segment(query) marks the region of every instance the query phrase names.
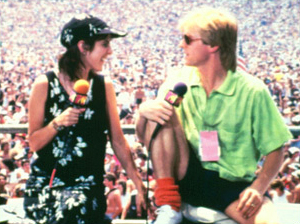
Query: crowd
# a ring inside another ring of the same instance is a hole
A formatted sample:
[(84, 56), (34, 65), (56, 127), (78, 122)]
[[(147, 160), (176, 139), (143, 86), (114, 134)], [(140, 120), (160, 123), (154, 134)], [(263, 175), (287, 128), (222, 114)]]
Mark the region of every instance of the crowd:
[[(51, 70), (55, 70), (58, 56), (64, 52), (58, 40), (62, 26), (75, 14), (86, 13), (98, 16), (106, 21), (111, 22), (111, 26), (128, 32), (127, 37), (113, 41), (112, 46), (114, 53), (107, 61), (102, 73), (112, 79), (115, 87), (122, 124), (134, 124), (136, 111), (142, 101), (155, 98), (157, 90), (167, 75), (180, 66), (183, 52), (177, 46), (181, 37), (177, 29), (178, 18), (194, 7), (204, 4), (216, 7), (225, 7), (235, 14), (239, 22), (239, 53), (243, 52), (247, 71), (265, 82), (287, 125), (292, 126), (300, 126), (300, 30), (296, 25), (300, 19), (300, 0), (281, 1), (267, 0), (228, 1), (224, 0), (176, 0), (172, 1), (146, 0), (128, 0), (124, 1), (92, 0), (81, 1), (59, 0), (47, 0), (37, 1), (21, 0), (17, 1), (1, 0), (0, 19), (0, 124), (26, 124), (28, 120), (27, 115), (27, 105), (32, 83), (37, 76)], [(30, 151), (26, 134), (0, 134), (1, 145), (0, 178), (1, 204), (11, 197), (22, 197), (25, 182), (31, 169), (29, 165), (36, 155)], [(275, 202), (300, 203), (300, 163), (299, 159), (300, 139), (296, 134), (293, 140), (285, 145), (286, 157), (279, 174), (270, 187), (270, 194)], [(121, 166), (112, 153), (108, 144), (107, 149), (105, 170), (109, 174), (106, 181), (107, 189), (119, 187), (123, 189), (114, 193), (119, 199), (121, 208), (117, 217), (124, 218), (134, 210), (134, 187), (123, 171)], [(145, 180), (147, 176), (147, 152), (134, 135), (127, 135), (136, 164)], [(155, 188), (155, 181), (151, 181), (150, 187)]]

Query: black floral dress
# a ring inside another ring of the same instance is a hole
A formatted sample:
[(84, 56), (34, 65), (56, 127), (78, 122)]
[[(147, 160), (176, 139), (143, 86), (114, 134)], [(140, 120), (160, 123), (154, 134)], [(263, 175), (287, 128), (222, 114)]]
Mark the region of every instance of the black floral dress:
[[(104, 172), (104, 161), (107, 138), (107, 116), (105, 108), (105, 88), (103, 76), (96, 75), (91, 81), (90, 89), (88, 93), (86, 111), (80, 116), (78, 124), (66, 128), (57, 134), (51, 142), (38, 152), (38, 158), (32, 165), (32, 172), (26, 184), (26, 192), (24, 206), (28, 217), (39, 223), (102, 223), (103, 218), (106, 208), (106, 200), (104, 194), (103, 178)], [(44, 124), (46, 125), (67, 108), (72, 106), (68, 95), (53, 72), (49, 72), (47, 75), (49, 83), (48, 88), (48, 95), (45, 110), (45, 119)], [(56, 170), (51, 189), (49, 186), (50, 177), (55, 166)]]

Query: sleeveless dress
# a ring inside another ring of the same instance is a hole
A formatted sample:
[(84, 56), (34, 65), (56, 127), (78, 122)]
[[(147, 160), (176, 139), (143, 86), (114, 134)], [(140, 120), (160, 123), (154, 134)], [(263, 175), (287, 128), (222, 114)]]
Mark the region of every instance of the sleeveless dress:
[[(104, 162), (108, 128), (107, 120), (108, 120), (105, 107), (105, 92), (104, 77), (96, 74), (91, 81), (90, 89), (88, 93), (85, 113), (80, 115), (78, 123), (59, 132), (50, 143), (37, 152), (38, 158), (32, 165), (32, 172), (26, 184), (26, 189), (24, 205), (27, 216), (39, 223), (64, 223), (68, 224), (72, 223), (103, 223), (103, 219), (106, 208), (106, 199), (104, 195), (103, 174), (104, 176)], [(60, 83), (58, 77), (52, 72), (47, 73), (48, 83), (48, 94), (45, 109), (45, 116), (44, 125), (46, 125), (67, 108), (73, 106), (66, 91)], [(56, 170), (51, 189), (49, 183), (54, 166)]]

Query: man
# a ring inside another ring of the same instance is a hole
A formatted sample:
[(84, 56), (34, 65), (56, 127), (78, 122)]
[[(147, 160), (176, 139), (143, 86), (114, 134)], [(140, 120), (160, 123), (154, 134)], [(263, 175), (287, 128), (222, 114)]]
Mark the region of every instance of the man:
[(17, 102), (14, 108), (15, 108), (15, 110), (13, 116), (14, 123), (18, 124), (19, 123), (20, 123), (22, 116), (23, 118), (26, 114), (25, 109), (23, 105), (21, 103)]
[(107, 173), (104, 178), (104, 182), (103, 180), (104, 185), (108, 188), (108, 192), (106, 193), (107, 207), (106, 211), (106, 215), (112, 220), (119, 216), (121, 214), (122, 210), (121, 192), (119, 190), (115, 185), (116, 185), (116, 176), (112, 173)]
[[(265, 85), (259, 80), (245, 73), (236, 72), (237, 23), (235, 18), (224, 12), (208, 8), (203, 8), (187, 15), (179, 24), (179, 28), (183, 35), (180, 45), (185, 54), (185, 66), (178, 74), (170, 76), (160, 88), (158, 99), (141, 104), (136, 128), (139, 139), (148, 147), (152, 133), (158, 123), (163, 125), (156, 138), (151, 141), (151, 156), (155, 174), (157, 178), (157, 188), (155, 192), (155, 199), (160, 211), (155, 224), (180, 223), (182, 219), (180, 211), (181, 202), (187, 203), (193, 206), (202, 206), (220, 210), (239, 223), (277, 223), (276, 216), (274, 208), (269, 198), (264, 195), (271, 181), (277, 173), (283, 158), (282, 145), (292, 137), (285, 125)], [(183, 82), (189, 87), (180, 106), (175, 111), (171, 105), (164, 100), (165, 94), (179, 82)], [(259, 176), (255, 176), (256, 165), (262, 155), (267, 155)]]
[(121, 120), (127, 116), (127, 115), (131, 114), (131, 107), (130, 109), (131, 103), (131, 97), (128, 88), (122, 86), (121, 88), (121, 92), (118, 94), (117, 101), (118, 105), (120, 108), (120, 114), (119, 112), (120, 120)]
[(141, 103), (142, 103), (145, 96), (145, 91), (143, 90), (141, 85), (138, 85), (136, 90), (134, 92), (134, 96), (135, 102), (137, 109), (138, 109)]

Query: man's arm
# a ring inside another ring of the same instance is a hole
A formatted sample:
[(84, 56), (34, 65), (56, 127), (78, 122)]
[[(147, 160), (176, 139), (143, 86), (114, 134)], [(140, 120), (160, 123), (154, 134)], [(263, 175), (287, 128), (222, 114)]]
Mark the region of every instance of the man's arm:
[(258, 177), (253, 183), (251, 186), (252, 187), (256, 189), (262, 194), (264, 194), (268, 188), (271, 182), (278, 173), (279, 170), (283, 161), (284, 156), (283, 158), (284, 153), (282, 148), (280, 148), (272, 152), (267, 155), (261, 171)]
[(166, 124), (170, 119), (170, 118), (174, 112), (173, 108), (170, 104), (163, 100), (155, 99), (157, 100), (149, 100), (141, 104), (139, 110), (136, 122), (136, 133), (138, 137), (141, 142), (145, 143), (144, 140), (144, 134), (146, 129), (146, 125), (148, 121), (148, 120), (153, 121), (162, 125), (162, 126)]
[[(250, 187), (246, 188), (240, 195), (240, 200), (238, 205), (237, 210), (243, 213), (243, 215), (249, 217), (253, 216), (260, 207), (263, 201), (263, 196), (267, 190), (273, 178), (277, 175), (283, 161), (283, 150), (284, 149), (280, 148), (274, 151), (273, 151), (267, 155), (261, 171), (259, 175), (256, 180), (252, 183)], [(248, 214), (246, 214), (248, 209), (252, 204), (256, 207)]]

